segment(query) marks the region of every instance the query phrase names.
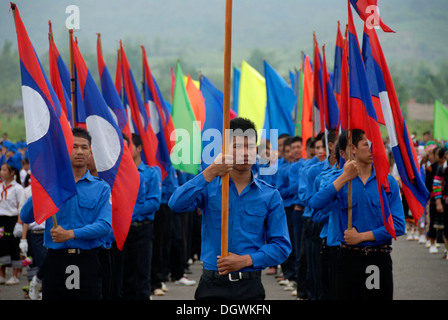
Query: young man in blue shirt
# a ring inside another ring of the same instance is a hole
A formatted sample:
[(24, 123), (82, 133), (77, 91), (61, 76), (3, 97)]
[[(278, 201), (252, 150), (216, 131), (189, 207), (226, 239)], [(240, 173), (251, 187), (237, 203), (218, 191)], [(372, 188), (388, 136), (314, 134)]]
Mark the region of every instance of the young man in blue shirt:
[(151, 167), (143, 163), (141, 155), (142, 147), (142, 143), (141, 139), (137, 134), (132, 134), (133, 154), (133, 159), (139, 173), (140, 179), (140, 183), (139, 190), (133, 213), (129, 232), (124, 245), (123, 252), (124, 269), (123, 272), (123, 289), (122, 298), (128, 300), (149, 300), (151, 292), (151, 270), (152, 248), (154, 235), (153, 222), (155, 213), (159, 208), (161, 200), (161, 170), (157, 167)]
[[(94, 300), (102, 298), (102, 267), (98, 256), (100, 248), (104, 245), (105, 238), (112, 232), (111, 189), (105, 181), (91, 175), (87, 168), (88, 161), (91, 156), (91, 137), (85, 129), (79, 128), (73, 128), (73, 150), (70, 157), (77, 188), (77, 194), (67, 201), (56, 214), (58, 226), (54, 226), (51, 218), (46, 220), (44, 239), (44, 246), (48, 249), (46, 257), (42, 267), (42, 299), (47, 300)], [(21, 218), (24, 223), (32, 223), (34, 219), (34, 214), (31, 205), (21, 212)]]
[[(231, 134), (229, 144), (229, 155), (218, 155), (214, 162), (201, 173), (178, 188), (170, 198), (169, 205), (174, 212), (186, 212), (198, 207), (202, 210), (202, 240), (201, 259), (204, 265), (203, 273), (195, 294), (195, 299), (200, 300), (204, 299), (215, 300), (219, 299), (248, 300), (265, 299), (265, 293), (261, 280), (261, 271), (267, 267), (280, 264), (287, 258), (291, 251), (291, 247), (282, 200), (278, 190), (253, 176), (251, 169), (255, 159), (257, 137), (254, 125), (250, 120), (235, 118), (230, 123)], [(229, 172), (229, 216), (228, 255), (221, 258), (221, 195), (222, 177)]]
[[(392, 262), (390, 254), (392, 237), (386, 230), (383, 221), (382, 212), (371, 151), (367, 138), (362, 130), (353, 130), (352, 135), (353, 142), (352, 149), (355, 160), (347, 161), (341, 174), (318, 193), (317, 203), (329, 203), (336, 197), (339, 204), (340, 212), (338, 216), (338, 237), (341, 243), (337, 264), (336, 289), (336, 298), (344, 300), (393, 299), (393, 285)], [(387, 195), (387, 199), (392, 215), (395, 231), (397, 237), (404, 234), (405, 228), (404, 216), (398, 183), (392, 176), (388, 176), (390, 191)], [(351, 179), (352, 183), (352, 228), (348, 230), (348, 183)]]

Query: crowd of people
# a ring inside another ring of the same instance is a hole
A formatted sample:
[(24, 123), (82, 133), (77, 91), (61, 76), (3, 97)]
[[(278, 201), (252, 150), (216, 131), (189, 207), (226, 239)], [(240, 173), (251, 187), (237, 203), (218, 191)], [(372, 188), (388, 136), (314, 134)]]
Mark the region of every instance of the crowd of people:
[[(268, 140), (264, 140), (257, 146), (247, 141), (233, 149), (233, 157), (222, 156), (221, 163), (216, 161), (196, 175), (185, 173), (171, 167), (166, 178), (162, 180), (160, 168), (147, 166), (141, 158), (142, 140), (135, 134), (130, 140), (124, 137), (127, 144), (132, 146), (134, 162), (140, 175), (139, 191), (126, 241), (121, 249), (117, 248), (112, 229), (110, 188), (98, 175), (90, 148), (91, 138), (86, 130), (74, 128), (74, 149), (70, 157), (78, 193), (59, 210), (55, 218), (38, 225), (34, 220), (31, 187), (32, 180), (26, 142), (11, 143), (5, 133), (2, 140), (0, 222), (0, 285), (17, 285), (25, 269), (30, 288), (25, 297), (33, 299), (114, 299), (137, 300), (169, 294), (168, 282), (189, 286), (196, 285), (196, 281), (188, 279), (189, 267), (193, 262), (204, 263), (204, 270), (195, 295), (196, 299), (235, 299), (235, 286), (241, 294), (237, 299), (264, 299), (264, 290), (259, 289), (260, 272), (264, 270), (300, 300), (323, 300), (373, 298), (392, 299), (393, 280), (390, 256), (392, 237), (384, 225), (370, 148), (363, 131), (353, 130), (351, 145), (346, 132), (329, 131), (303, 142), (301, 137), (281, 134), (278, 139), (278, 150), (273, 150)], [(426, 245), (431, 254), (438, 253), (443, 242), (445, 259), (448, 246), (447, 226), (448, 192), (447, 145), (433, 139), (428, 131), (420, 141), (413, 135), (422, 177), (431, 196), (424, 214), (418, 221), (414, 221), (401, 188), (401, 182), (388, 141), (384, 141), (390, 164), (389, 180), (390, 190), (386, 197), (392, 214), (396, 236), (407, 234), (407, 239)], [(230, 173), (229, 209), (229, 257), (221, 257), (219, 247), (221, 207), (221, 176)], [(366, 268), (371, 265), (379, 266), (381, 276), (381, 290), (366, 290)], [(71, 285), (80, 290), (67, 290), (67, 266), (76, 265), (83, 276), (80, 284), (73, 277)], [(252, 128), (254, 123), (237, 117), (232, 123), (237, 128)], [(248, 161), (255, 146), (258, 150), (255, 163)], [(12, 268), (12, 276), (6, 280), (6, 267)], [(235, 159), (243, 155), (243, 165), (237, 165)], [(278, 158), (273, 164), (271, 152), (277, 152)], [(275, 167), (273, 171), (260, 170)]]

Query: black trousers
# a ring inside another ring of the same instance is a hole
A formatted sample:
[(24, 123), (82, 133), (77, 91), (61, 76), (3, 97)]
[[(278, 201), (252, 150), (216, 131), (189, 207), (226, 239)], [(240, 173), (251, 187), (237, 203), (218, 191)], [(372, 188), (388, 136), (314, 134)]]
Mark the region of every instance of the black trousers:
[(166, 203), (165, 204), (161, 204), (159, 210), (156, 212), (154, 220), (154, 233), (153, 250), (151, 276), (151, 285), (152, 291), (161, 287), (161, 282), (168, 282), (168, 274), (170, 270), (171, 242), (171, 220), (173, 213)]
[[(390, 253), (376, 252), (365, 253), (365, 251), (340, 248), (337, 263), (336, 292), (336, 299), (341, 300), (393, 300), (393, 285), (392, 262)], [(372, 288), (373, 281), (377, 286)]]
[(102, 300), (102, 295), (103, 271), (99, 256), (99, 249), (94, 249), (79, 253), (69, 254), (67, 250), (53, 250), (49, 249), (42, 267), (41, 273), (43, 277), (42, 282), (42, 300)]
[(322, 295), (321, 300), (335, 300), (336, 288), (336, 279), (337, 257), (339, 252), (340, 246), (327, 246), (324, 239), (321, 254), (321, 267), (322, 277), (321, 275), (322, 283)]
[(126, 300), (148, 300), (151, 293), (151, 272), (152, 256), (154, 232), (153, 231), (153, 221), (149, 220), (145, 220), (137, 225), (131, 224), (128, 235), (125, 242), (123, 250), (123, 272), (122, 297)]
[(207, 270), (203, 270), (198, 286), (195, 293), (195, 299), (198, 300), (265, 300), (265, 291), (261, 281), (261, 277), (256, 277), (248, 279), (243, 279), (236, 281), (230, 281), (229, 277), (216, 275), (216, 272)]
[(296, 245), (294, 241), (294, 233), (293, 218), (294, 206), (285, 207), (285, 211), (287, 220), (287, 224), (292, 247), (292, 251), (288, 257), (281, 265), (284, 277), (291, 281), (297, 281), (296, 262), (296, 258), (295, 247)]

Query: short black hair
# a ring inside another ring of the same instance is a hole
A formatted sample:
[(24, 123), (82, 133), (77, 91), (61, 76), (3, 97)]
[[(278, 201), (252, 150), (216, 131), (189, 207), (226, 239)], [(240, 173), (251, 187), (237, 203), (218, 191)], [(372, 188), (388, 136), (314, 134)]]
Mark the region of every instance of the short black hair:
[(306, 147), (310, 148), (314, 148), (315, 144), (315, 140), (314, 137), (311, 137), (307, 139), (306, 143)]
[(233, 131), (231, 137), (241, 135), (236, 132), (240, 130), (242, 131), (243, 135), (248, 136), (252, 135), (252, 131), (254, 133), (256, 141), (258, 137), (254, 122), (249, 119), (240, 117), (238, 117), (231, 120), (229, 128)]
[[(348, 144), (348, 130), (344, 130), (339, 136), (338, 141), (339, 150), (341, 150), (345, 152), (347, 148)], [(339, 155), (339, 152), (338, 153)]]
[(134, 133), (132, 133), (132, 143), (137, 147), (138, 147), (142, 145), (142, 141), (140, 136)]
[(283, 149), (284, 151), (286, 146), (291, 146), (292, 142), (293, 142), (293, 138), (289, 137), (284, 141), (283, 145)]
[(363, 130), (359, 129), (353, 129), (352, 132), (352, 144), (356, 147), (358, 147), (358, 142), (362, 140), (365, 133)]
[(286, 138), (290, 137), (290, 135), (285, 133), (281, 133), (283, 134), (279, 134), (281, 135), (277, 138), (280, 139)]
[(76, 127), (72, 128), (73, 137), (76, 137), (74, 136), (82, 138), (87, 139), (90, 147), (92, 139), (88, 131), (84, 128), (80, 127)]
[(291, 143), (298, 142), (303, 142), (302, 139), (303, 138), (299, 136), (295, 136), (291, 138)]

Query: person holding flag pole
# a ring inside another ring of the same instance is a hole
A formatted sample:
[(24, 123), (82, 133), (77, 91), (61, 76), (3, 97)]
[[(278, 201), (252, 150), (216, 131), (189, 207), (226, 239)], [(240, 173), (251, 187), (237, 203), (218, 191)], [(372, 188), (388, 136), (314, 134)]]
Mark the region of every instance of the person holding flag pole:
[[(365, 70), (358, 44), (349, 2), (348, 3), (349, 29), (349, 69), (348, 76), (350, 87), (348, 99), (350, 103), (349, 117), (350, 125), (350, 138), (349, 147), (354, 159), (347, 161), (341, 174), (333, 179), (329, 184), (315, 195), (315, 203), (329, 203), (334, 199), (338, 200), (340, 211), (338, 215), (341, 246), (337, 264), (336, 287), (336, 298), (342, 300), (393, 299), (393, 284), (392, 261), (390, 256), (392, 239), (404, 234), (405, 228), (404, 214), (397, 181), (386, 172), (385, 180), (382, 179), (383, 167), (382, 160), (388, 157), (381, 157), (384, 150), (372, 101)], [(352, 182), (352, 190), (348, 190), (348, 181)]]
[(235, 118), (229, 121), (230, 57), (232, 1), (226, 0), (225, 36), (225, 66), (223, 140), (223, 152), (216, 157), (215, 161), (202, 172), (179, 187), (172, 195), (168, 204), (174, 212), (187, 212), (199, 208), (202, 212), (202, 238), (201, 259), (204, 263), (204, 269), (194, 297), (198, 300), (263, 300), (266, 296), (261, 280), (261, 271), (267, 267), (280, 264), (287, 258), (292, 250), (281, 196), (276, 189), (253, 176), (251, 169), (255, 159), (257, 135), (253, 121), (242, 118)]

